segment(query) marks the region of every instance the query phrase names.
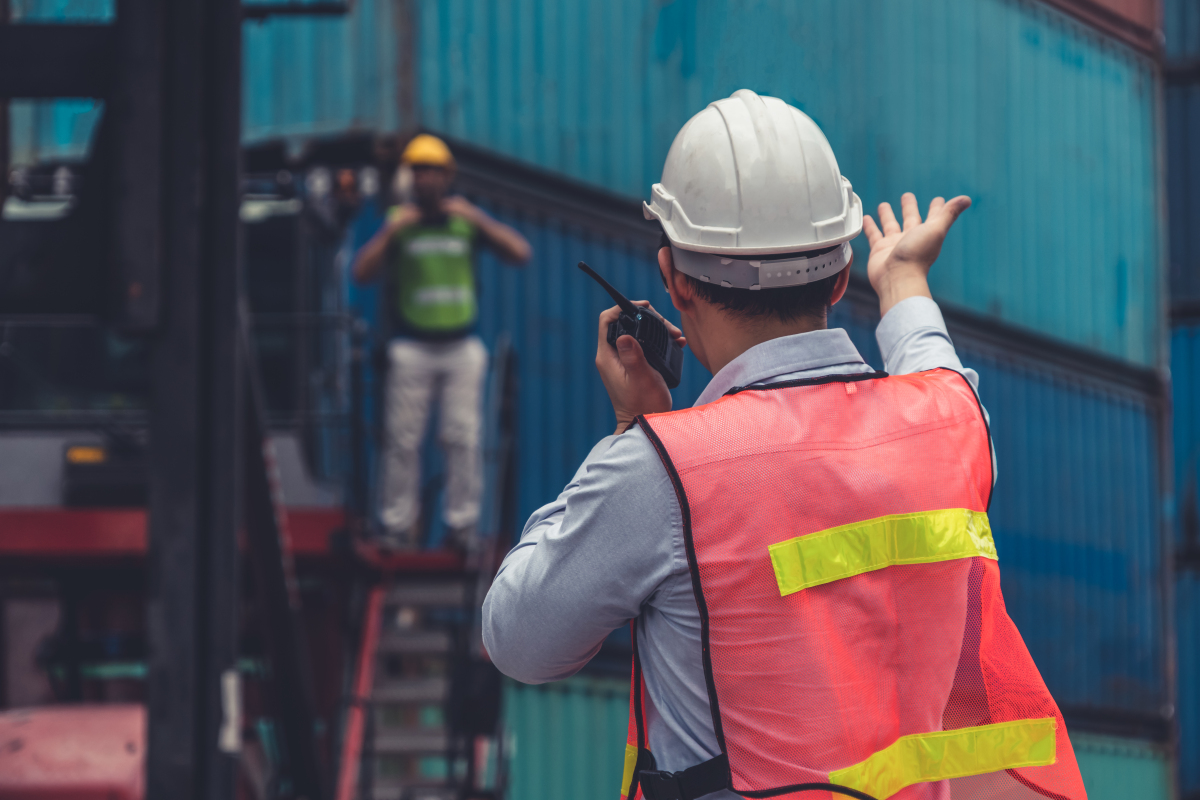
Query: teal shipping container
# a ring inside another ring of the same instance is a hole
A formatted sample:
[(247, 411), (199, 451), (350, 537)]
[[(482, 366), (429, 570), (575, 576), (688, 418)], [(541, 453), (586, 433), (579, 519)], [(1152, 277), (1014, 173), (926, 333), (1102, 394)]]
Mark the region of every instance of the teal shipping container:
[[(285, 138), (299, 150), (308, 138), (355, 131), (381, 132), (423, 126), (626, 196), (646, 197), (677, 129), (708, 102), (744, 86), (794, 102), (822, 126), (867, 208), (911, 189), (924, 199), (939, 194), (969, 193), (977, 204), (947, 248), (933, 288), (945, 299), (986, 315), (1141, 365), (1164, 363), (1162, 280), (1164, 265), (1158, 116), (1159, 70), (1150, 58), (1047, 5), (1029, 0), (830, 0), (739, 3), (728, 0), (578, 0), (571, 2), (460, 0), (357, 0), (346, 18), (279, 18), (245, 22), (244, 134), (249, 142)], [(79, 0), (21, 0), (17, 13), (31, 20), (55, 13), (99, 13), (112, 4)], [(33, 151), (61, 153), (71, 124), (40, 122)], [(1194, 14), (1195, 0), (1175, 0), (1169, 14)], [(412, 53), (397, 50), (406, 30), (414, 42)], [(397, 111), (413, 91), (409, 119)]]
[[(623, 761), (629, 700), (627, 683), (605, 678), (577, 677), (554, 684), (532, 687), (509, 681), (505, 689), (505, 724), (508, 753), (508, 796), (522, 800), (617, 800)], [(1090, 800), (1172, 800), (1175, 796), (1171, 760), (1163, 747), (1133, 740), (1073, 732), (1071, 737)]]
[(299, 145), (308, 139), (360, 131), (377, 133), (395, 130), (398, 120), (398, 95), (397, 42), (401, 34), (395, 12), (399, 4), (390, 0), (352, 0), (353, 12), (342, 17), (296, 17), (249, 21), (243, 24), (243, 139), (248, 145), (269, 139), (286, 138)]
[(925, 199), (936, 194), (969, 193), (978, 204), (944, 254), (933, 288), (947, 301), (1139, 364), (1156, 365), (1163, 354), (1161, 222), (1156, 69), (1152, 61), (1044, 5), (1023, 0), (844, 0), (800, 3), (672, 2), (589, 0), (567, 4), (520, 2), (501, 7), (483, 0), (425, 1), (418, 6), (420, 124), (625, 195), (646, 197), (677, 129), (708, 102), (743, 86), (783, 98), (808, 112), (825, 130), (842, 167), (869, 209), (910, 189)]

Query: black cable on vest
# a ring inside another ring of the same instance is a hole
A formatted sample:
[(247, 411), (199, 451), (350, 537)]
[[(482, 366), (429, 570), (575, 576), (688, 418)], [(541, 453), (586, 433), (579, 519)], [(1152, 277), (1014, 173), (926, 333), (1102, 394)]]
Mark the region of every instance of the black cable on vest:
[(776, 789), (761, 791), (746, 791), (737, 793), (750, 798), (762, 798), (807, 791), (824, 791), (851, 797), (857, 800), (878, 800), (872, 796), (852, 788), (834, 784), (824, 783), (807, 783), (782, 787)]

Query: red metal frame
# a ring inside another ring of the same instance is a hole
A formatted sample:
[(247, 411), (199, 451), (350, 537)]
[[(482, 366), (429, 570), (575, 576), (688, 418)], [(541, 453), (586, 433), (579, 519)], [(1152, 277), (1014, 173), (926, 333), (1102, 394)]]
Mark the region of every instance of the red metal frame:
[[(67, 558), (142, 558), (147, 550), (146, 513), (144, 509), (103, 509), (19, 508), (0, 508), (0, 557)], [(317, 558), (330, 556), (329, 537), (344, 526), (344, 512), (338, 508), (292, 507), (287, 509), (286, 525), (293, 555), (302, 558)], [(363, 562), (383, 573), (415, 571), (449, 571), (462, 569), (462, 558), (451, 551), (395, 552), (382, 549), (371, 543), (357, 541), (354, 549)]]
[[(114, 509), (14, 508), (0, 508), (0, 556), (59, 557), (67, 558), (144, 557), (147, 549), (146, 511), (140, 508)], [(329, 536), (344, 525), (344, 512), (337, 508), (294, 507), (287, 509), (287, 527), (294, 555), (304, 557), (329, 555)]]
[(357, 791), (362, 752), (366, 706), (369, 702), (374, 679), (375, 657), (380, 635), (382, 610), (386, 587), (382, 584), (377, 584), (370, 590), (363, 619), (363, 634), (358, 655), (352, 696), (348, 709), (335, 800), (354, 800)]

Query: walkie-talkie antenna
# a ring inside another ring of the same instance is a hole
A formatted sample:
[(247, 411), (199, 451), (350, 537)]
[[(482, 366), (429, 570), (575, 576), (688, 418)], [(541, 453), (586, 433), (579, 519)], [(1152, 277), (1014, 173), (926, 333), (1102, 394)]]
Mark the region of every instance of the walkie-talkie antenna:
[(631, 317), (636, 317), (642, 311), (611, 285), (584, 262), (579, 261), (577, 267), (591, 277), (600, 285), (601, 285), (624, 312)]

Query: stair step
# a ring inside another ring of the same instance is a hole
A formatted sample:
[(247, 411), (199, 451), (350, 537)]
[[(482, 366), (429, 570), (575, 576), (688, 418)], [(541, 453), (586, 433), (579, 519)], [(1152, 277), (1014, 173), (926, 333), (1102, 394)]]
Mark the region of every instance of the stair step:
[(449, 682), (444, 677), (379, 681), (373, 689), (371, 698), (374, 703), (419, 702), (436, 702), (444, 700), (448, 694)]
[(417, 631), (387, 631), (381, 636), (377, 652), (384, 655), (391, 654), (410, 654), (447, 653), (451, 647), (451, 640), (449, 634), (443, 631)]
[(465, 603), (467, 585), (460, 580), (433, 582), (429, 581), (421, 582), (397, 583), (389, 591), (386, 598), (389, 605), (436, 606), (449, 606), (460, 607)]
[(383, 755), (440, 754), (447, 750), (449, 740), (447, 732), (443, 729), (410, 728), (376, 732), (372, 748), (375, 753)]
[(372, 800), (457, 800), (458, 794), (451, 788), (438, 786), (424, 786), (408, 783), (386, 782), (376, 782), (372, 788)]

